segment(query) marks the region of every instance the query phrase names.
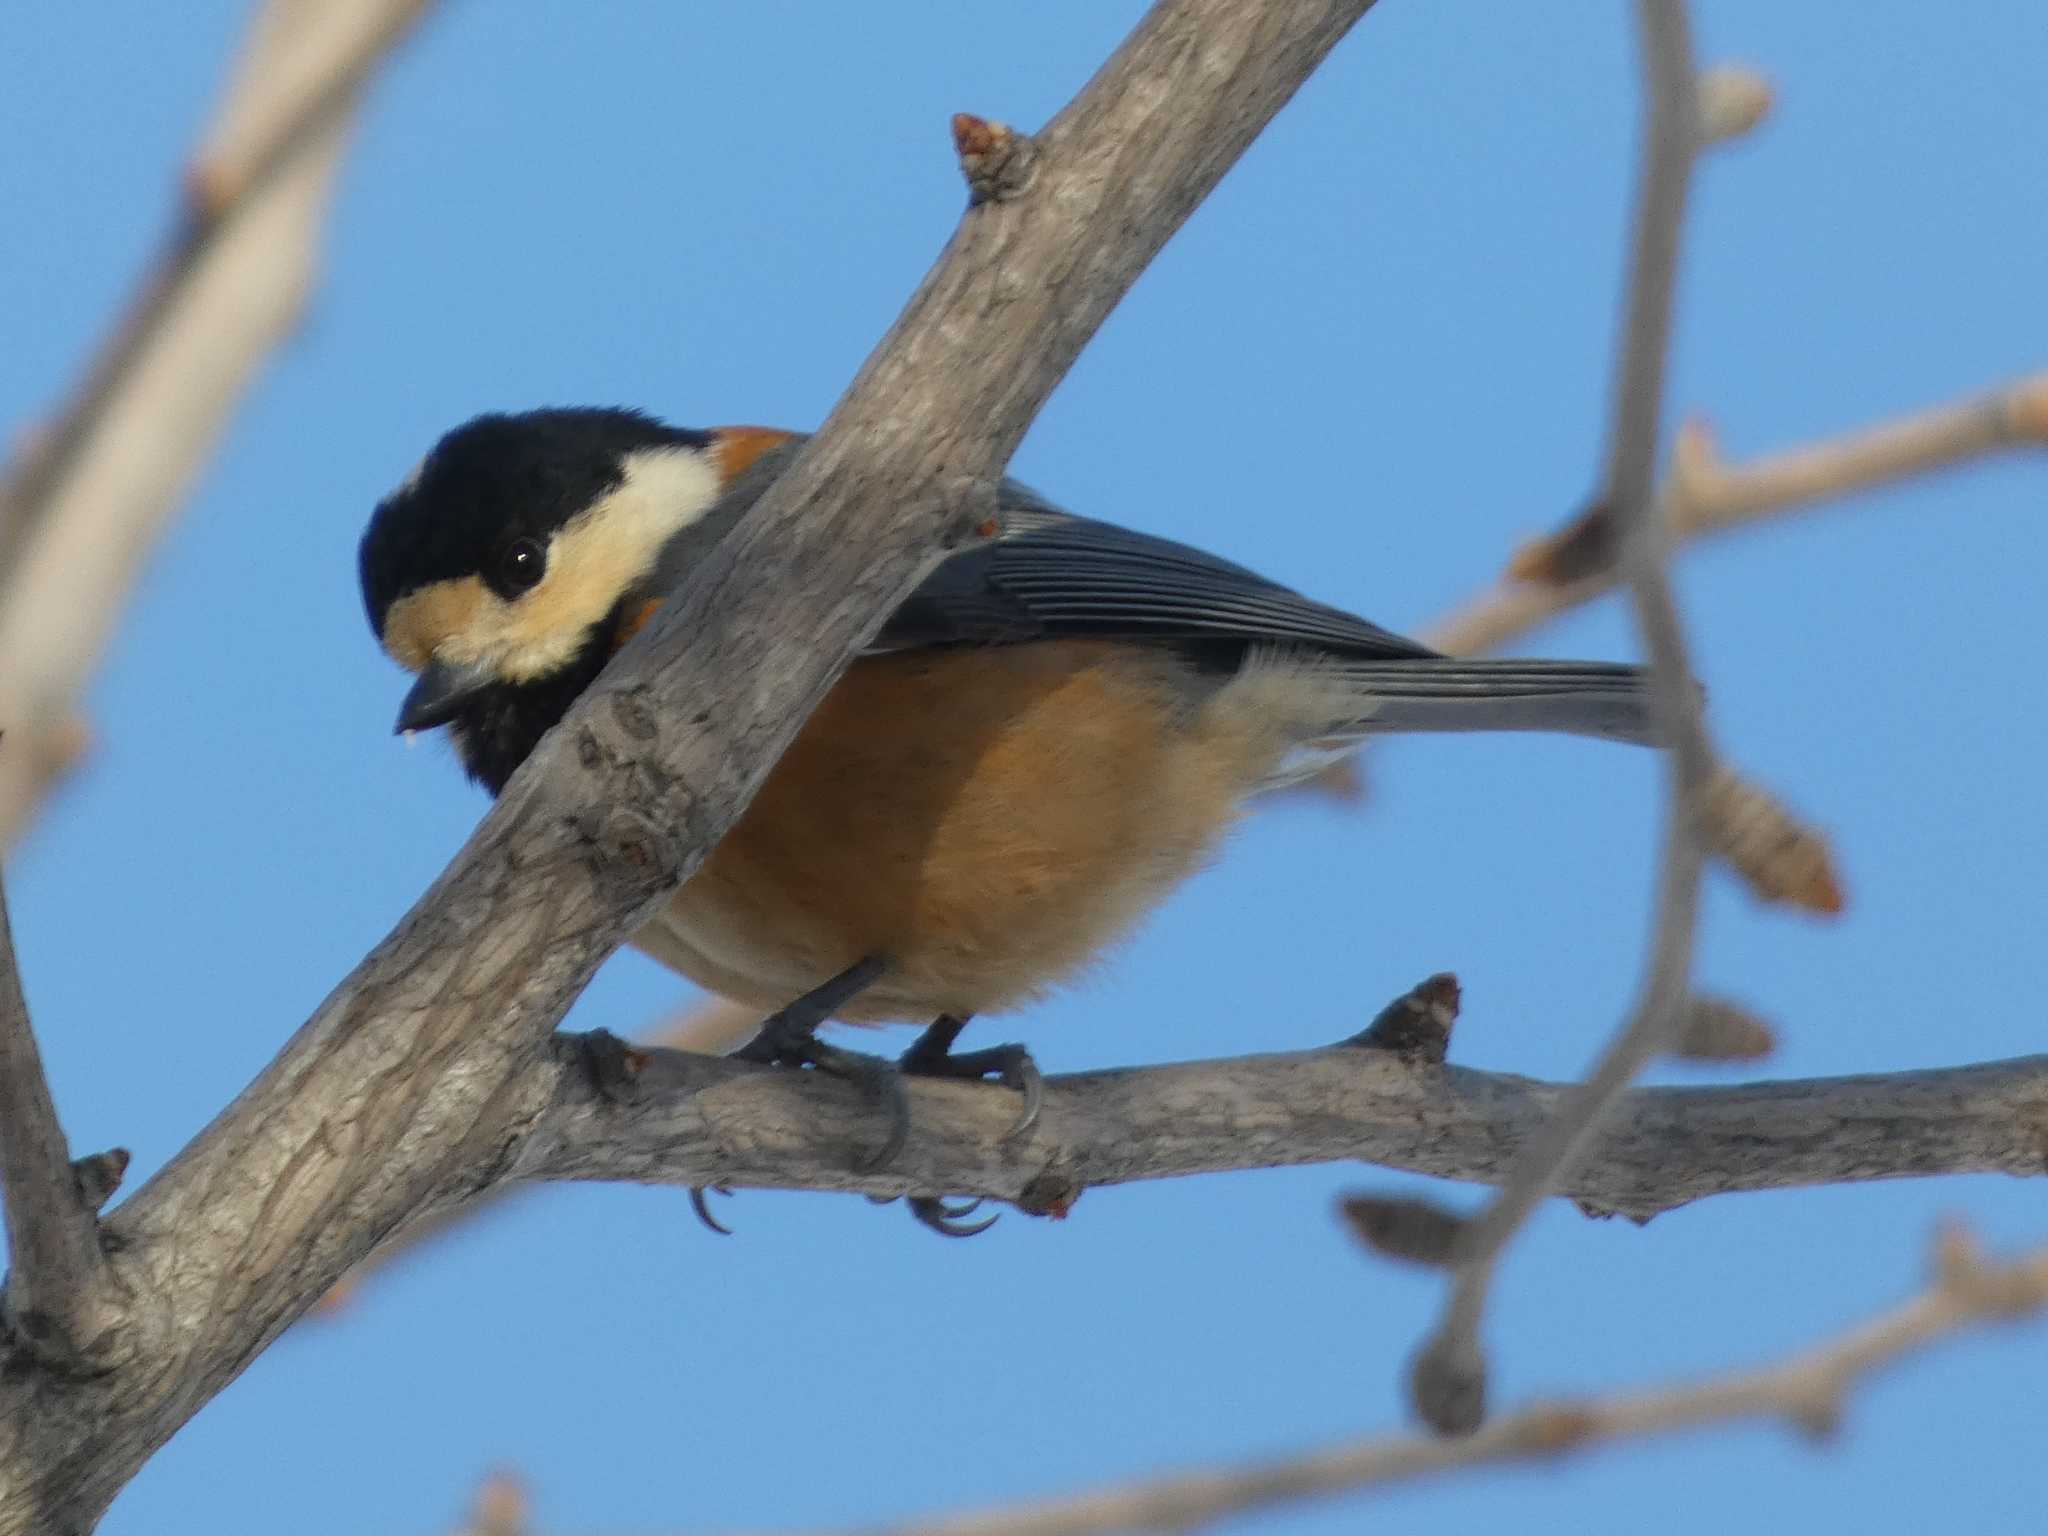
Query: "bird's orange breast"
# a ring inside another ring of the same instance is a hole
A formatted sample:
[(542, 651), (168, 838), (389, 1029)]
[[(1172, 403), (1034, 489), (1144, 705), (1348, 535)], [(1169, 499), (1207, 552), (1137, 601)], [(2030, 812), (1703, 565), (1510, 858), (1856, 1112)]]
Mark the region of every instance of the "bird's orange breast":
[(874, 1022), (1004, 1010), (1081, 969), (1202, 860), (1232, 816), (1257, 751), (1224, 721), (1206, 716), (1164, 656), (1105, 642), (1063, 641), (998, 648), (920, 651), (858, 661), (815, 713), (743, 817), (658, 921), (638, 936), (640, 946), (710, 989), (767, 1009), (786, 1003), (867, 954), (889, 956), (891, 971), (843, 1017)]

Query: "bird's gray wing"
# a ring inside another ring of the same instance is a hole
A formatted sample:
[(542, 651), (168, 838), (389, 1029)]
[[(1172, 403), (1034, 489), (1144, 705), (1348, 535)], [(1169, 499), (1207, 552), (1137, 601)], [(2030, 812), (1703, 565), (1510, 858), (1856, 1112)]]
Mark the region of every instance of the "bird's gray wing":
[(1336, 608), (1314, 601), (1239, 565), (1177, 542), (1067, 513), (1015, 481), (1005, 481), (1000, 500), (1000, 532), (944, 560), (891, 617), (871, 648), (877, 652), (949, 644), (1000, 644), (1059, 638), (1121, 638), (1196, 643), (1296, 645), (1351, 658), (1401, 659), (1433, 657), (1429, 649)]

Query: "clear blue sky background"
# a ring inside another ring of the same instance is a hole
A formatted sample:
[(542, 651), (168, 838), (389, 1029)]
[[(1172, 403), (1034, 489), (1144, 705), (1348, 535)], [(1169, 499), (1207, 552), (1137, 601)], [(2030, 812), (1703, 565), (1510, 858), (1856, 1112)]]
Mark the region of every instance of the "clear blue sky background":
[[(17, 934), (60, 1105), (78, 1146), (129, 1145), (146, 1177), (225, 1103), (429, 882), (484, 808), (439, 745), (408, 753), (388, 733), (402, 680), (364, 631), (353, 550), (369, 507), (442, 429), (483, 408), (631, 401), (685, 422), (817, 422), (946, 238), (962, 202), (945, 121), (958, 108), (1035, 126), (1071, 96), (1140, 11), (1082, 0), (997, 11), (877, 5), (468, 4), (445, 7), (374, 90), (309, 322), (256, 392), (147, 579), (89, 702), (102, 746), (11, 865)], [(740, 1236), (709, 1236), (674, 1190), (537, 1191), (378, 1278), (344, 1318), (299, 1326), (163, 1451), (114, 1508), (108, 1532), (436, 1532), (500, 1462), (533, 1481), (545, 1530), (623, 1533), (870, 1519), (1295, 1447), (1400, 1422), (1397, 1379), (1438, 1298), (1437, 1281), (1365, 1260), (1331, 1222), (1332, 1193), (1392, 1176), (1325, 1168), (1091, 1193), (1063, 1225), (1010, 1217), (983, 1240), (950, 1244), (858, 1199), (750, 1194), (725, 1207)], [(1588, 489), (1601, 441), (1636, 110), (1626, 9), (1384, 0), (1156, 263), (1042, 415), (1016, 468), (1078, 509), (1200, 542), (1394, 626), (1421, 626)], [(2048, 464), (1994, 463), (1691, 552), (1680, 575), (1717, 724), (1734, 756), (1833, 830), (1855, 903), (1833, 926), (1762, 911), (1717, 876), (1702, 941), (1704, 979), (1783, 1023), (1783, 1074), (1912, 1068), (2037, 1050), (2048, 953), (2041, 941), (2040, 602)], [(2048, 31), (2038, 3), (1799, 5), (1700, 0), (1703, 53), (1761, 65), (1782, 91), (1768, 128), (1705, 166), (1690, 232), (1673, 387), (1742, 456), (1969, 392), (2048, 361), (2040, 318), (2048, 207), (2038, 144)], [(1580, 1070), (1629, 998), (1643, 943), (1658, 777), (1651, 756), (1588, 743), (1478, 738), (1400, 742), (1375, 755), (1369, 807), (1274, 806), (1088, 986), (1013, 1023), (1051, 1071), (1307, 1045), (1348, 1032), (1424, 973), (1454, 967), (1468, 987), (1459, 1060), (1552, 1077)], [(1548, 1209), (1507, 1268), (1491, 1330), (1500, 1401), (1644, 1381), (1790, 1349), (1916, 1286), (1931, 1221), (1956, 1210), (2008, 1245), (2048, 1233), (2041, 1186), (1983, 1178), (1711, 1201), (1637, 1229)], [(1758, 1427), (1284, 1516), (1269, 1529), (1615, 1530), (2022, 1528), (2045, 1497), (2039, 1331), (1948, 1346), (1860, 1395), (1840, 1443), (1820, 1451)], [(6, 208), (0, 422), (29, 422), (69, 380), (169, 221), (174, 176), (221, 80), (244, 6), (197, 0), (174, 6), (18, 6), (0, 48), (0, 207)], [(630, 955), (609, 964), (570, 1022), (644, 1028), (688, 994)], [(1630, 655), (1632, 634), (1611, 602), (1529, 642), (1549, 654)]]

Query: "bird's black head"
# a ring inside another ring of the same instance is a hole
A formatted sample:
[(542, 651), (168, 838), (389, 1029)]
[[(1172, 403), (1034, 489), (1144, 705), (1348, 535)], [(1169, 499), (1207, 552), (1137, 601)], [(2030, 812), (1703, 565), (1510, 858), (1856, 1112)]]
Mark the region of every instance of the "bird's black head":
[(381, 646), (418, 678), (399, 716), (400, 731), (453, 724), (466, 766), (495, 791), (609, 658), (665, 546), (704, 516), (719, 497), (722, 481), (712, 434), (669, 427), (636, 411), (601, 409), (551, 409), (477, 418), (445, 435), (400, 487), (377, 506), (360, 546), (359, 563), (366, 612)]

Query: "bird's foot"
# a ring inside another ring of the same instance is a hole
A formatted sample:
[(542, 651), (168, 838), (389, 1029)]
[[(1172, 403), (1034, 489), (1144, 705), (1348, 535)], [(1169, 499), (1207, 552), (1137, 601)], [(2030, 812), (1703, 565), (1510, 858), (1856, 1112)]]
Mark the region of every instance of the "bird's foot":
[(909, 1131), (909, 1104), (898, 1067), (882, 1058), (826, 1044), (816, 1038), (816, 1029), (886, 970), (886, 961), (878, 956), (866, 958), (769, 1017), (750, 1041), (733, 1053), (735, 1059), (761, 1064), (813, 1069), (856, 1082), (885, 1103), (891, 1112), (891, 1126), (881, 1145), (857, 1161), (856, 1168), (865, 1173), (885, 1167), (899, 1154)]
[(1011, 1043), (955, 1054), (950, 1047), (968, 1021), (967, 1017), (943, 1015), (899, 1058), (898, 1065), (904, 1074), (962, 1080), (993, 1079), (1022, 1094), (1020, 1113), (1002, 1138), (1006, 1145), (1021, 1141), (1037, 1125), (1042, 1108), (1044, 1089), (1043, 1075), (1025, 1046)]
[[(950, 1048), (968, 1021), (968, 1015), (949, 1015), (940, 1016), (897, 1061), (898, 1070), (905, 1075), (977, 1081), (992, 1078), (1022, 1094), (1023, 1102), (1016, 1120), (1003, 1136), (1004, 1143), (1013, 1143), (1028, 1134), (1038, 1121), (1043, 1099), (1043, 1076), (1025, 1046), (1008, 1044), (955, 1054)], [(983, 1202), (979, 1199), (953, 1200), (930, 1196), (912, 1196), (905, 1199), (913, 1219), (941, 1235), (954, 1238), (975, 1236), (989, 1229), (999, 1218), (993, 1214), (978, 1221), (969, 1219)]]

